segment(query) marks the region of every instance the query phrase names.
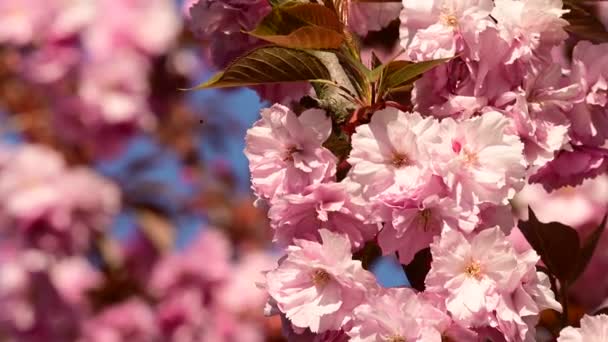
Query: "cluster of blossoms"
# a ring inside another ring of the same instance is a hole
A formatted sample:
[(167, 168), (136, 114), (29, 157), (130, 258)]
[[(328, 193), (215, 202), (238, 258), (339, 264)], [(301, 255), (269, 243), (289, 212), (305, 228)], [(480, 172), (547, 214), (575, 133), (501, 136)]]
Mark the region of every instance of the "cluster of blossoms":
[[(162, 54), (170, 48), (182, 25), (172, 0), (128, 0), (124, 1), (106, 0), (94, 1), (80, 0), (19, 1), (1, 0), (0, 5), (0, 20), (6, 24), (0, 31), (0, 43), (15, 50), (17, 57), (12, 67), (26, 79), (51, 99), (53, 122), (66, 142), (92, 144), (95, 149), (105, 152), (115, 149), (117, 144), (138, 130), (153, 125), (154, 121), (149, 101), (151, 91), (148, 80), (154, 57)], [(108, 143), (108, 136), (112, 139), (113, 146)]]
[[(514, 232), (517, 217), (514, 206), (534, 201), (518, 193), (536, 184), (544, 192), (577, 185), (608, 172), (608, 108), (606, 79), (608, 75), (608, 45), (577, 41), (571, 58), (564, 56), (568, 22), (562, 0), (403, 0), (401, 4), (349, 4), (347, 28), (362, 37), (400, 20), (397, 60), (421, 62), (444, 58), (450, 60), (423, 74), (413, 85), (409, 112), (404, 105), (373, 106), (368, 120), (356, 122), (353, 132), (344, 129), (329, 108), (291, 107), (284, 97), (299, 98), (303, 93), (291, 86), (280, 86), (282, 97), (260, 96), (277, 103), (261, 111), (261, 117), (247, 133), (245, 154), (249, 160), (252, 188), (260, 204), (267, 205), (275, 243), (286, 252), (275, 269), (266, 273), (265, 287), (271, 297), (266, 313), (280, 314), (289, 340), (318, 341), (473, 341), (488, 339), (496, 341), (530, 341), (537, 338), (536, 327), (542, 310), (562, 311), (562, 305), (556, 301), (548, 275), (536, 270), (541, 257)], [(242, 32), (252, 30), (271, 9), (266, 1), (203, 0), (188, 2), (192, 28), (203, 41), (210, 62), (218, 68), (263, 42)], [(360, 261), (366, 245), (378, 245), (383, 255), (395, 255), (404, 266), (429, 249), (432, 261), (421, 292), (403, 288), (384, 289)], [(579, 218), (579, 224), (600, 221), (608, 199), (596, 198), (586, 205), (596, 214), (561, 213)], [(330, 139), (347, 135), (348, 155), (334, 149)], [(583, 327), (582, 331), (565, 331), (560, 341), (595, 328)], [(227, 39), (241, 39), (243, 44), (226, 44)]]
[[(0, 332), (11, 341), (81, 341), (85, 342), (122, 341), (265, 341), (265, 321), (261, 309), (267, 300), (267, 294), (256, 288), (255, 282), (263, 280), (259, 270), (270, 268), (276, 260), (267, 253), (255, 252), (242, 255), (238, 263), (232, 262), (232, 250), (225, 236), (212, 230), (202, 233), (188, 250), (173, 254), (157, 262), (146, 277), (145, 295), (132, 296), (100, 309), (94, 307), (95, 297), (103, 283), (104, 274), (81, 256), (60, 257), (37, 249), (19, 249), (8, 243), (0, 244), (0, 305), (11, 310), (3, 310), (0, 316)], [(151, 262), (147, 259), (141, 262)]]

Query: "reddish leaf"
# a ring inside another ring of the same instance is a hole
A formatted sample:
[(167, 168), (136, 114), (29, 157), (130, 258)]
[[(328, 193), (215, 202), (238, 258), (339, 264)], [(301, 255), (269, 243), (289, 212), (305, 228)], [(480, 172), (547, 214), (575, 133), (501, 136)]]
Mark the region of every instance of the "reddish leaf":
[(528, 208), (529, 216), (528, 221), (520, 221), (518, 226), (527, 240), (530, 244), (540, 256), (543, 262), (552, 274), (562, 282), (571, 279), (571, 275), (575, 272), (577, 262), (581, 253), (578, 234), (574, 229), (570, 227), (557, 222), (543, 223), (539, 221), (531, 208)]
[(194, 89), (218, 88), (233, 87), (271, 83), (304, 81), (322, 79), (331, 79), (331, 75), (327, 69), (319, 59), (305, 51), (279, 47), (274, 46), (257, 48), (246, 55), (240, 57), (232, 63), (223, 71), (215, 75), (209, 80), (198, 86)]
[(430, 271), (432, 258), (430, 248), (426, 248), (418, 252), (410, 264), (404, 266), (404, 270), (406, 273), (408, 280), (413, 288), (420, 291), (424, 291), (425, 287), (425, 280), (428, 273)]
[(295, 4), (291, 3), (273, 8), (272, 12), (265, 17), (255, 29), (248, 34), (258, 38), (278, 45), (283, 47), (305, 49), (336, 49), (340, 47), (346, 38), (342, 32), (342, 26), (336, 14), (330, 9), (322, 5), (310, 3)]
[(590, 237), (586, 240), (581, 249), (580, 255), (577, 263), (576, 268), (571, 276), (570, 282), (573, 283), (583, 273), (592, 257), (594, 253), (598, 243), (601, 237), (605, 230), (608, 218), (608, 213), (604, 218), (600, 224), (593, 232)]

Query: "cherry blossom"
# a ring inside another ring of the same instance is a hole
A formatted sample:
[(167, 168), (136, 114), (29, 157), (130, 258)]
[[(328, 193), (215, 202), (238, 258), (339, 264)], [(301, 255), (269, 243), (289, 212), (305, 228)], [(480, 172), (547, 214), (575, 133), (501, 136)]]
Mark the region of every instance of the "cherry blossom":
[(250, 169), (252, 176), (252, 187), (260, 199), (272, 199), (276, 196), (292, 193), (301, 193), (307, 185), (331, 180), (335, 174), (336, 159), (331, 152), (322, 146), (331, 133), (331, 121), (322, 110), (307, 110), (298, 117), (288, 108), (278, 104), (266, 109), (262, 110), (261, 117), (247, 133), (245, 153), (250, 162)]
[(314, 333), (337, 330), (352, 317), (352, 312), (355, 307), (364, 302), (368, 293), (375, 291), (377, 286), (374, 276), (362, 268), (361, 262), (352, 259), (350, 242), (346, 236), (338, 234), (323, 229), (319, 232), (323, 243), (304, 240), (296, 240), (294, 245), (290, 246), (287, 251), (287, 257), (281, 260), (278, 268), (270, 272), (266, 276), (268, 291), (271, 297), (275, 300), (280, 311), (284, 313), (294, 326), (301, 328), (308, 328)]

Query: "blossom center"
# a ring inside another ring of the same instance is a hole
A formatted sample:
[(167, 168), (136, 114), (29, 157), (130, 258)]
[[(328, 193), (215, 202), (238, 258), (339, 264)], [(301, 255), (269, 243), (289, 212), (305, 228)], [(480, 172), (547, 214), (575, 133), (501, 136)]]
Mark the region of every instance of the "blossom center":
[(283, 160), (286, 161), (292, 161), (294, 160), (293, 155), (296, 153), (302, 152), (303, 151), (299, 148), (295, 146), (290, 146), (286, 148)]
[(406, 339), (400, 335), (394, 335), (390, 337), (385, 341), (388, 342), (406, 342)]
[(462, 149), (462, 153), (463, 159), (465, 164), (470, 166), (478, 164), (479, 162), (477, 154), (465, 148)]
[(429, 228), (428, 227), (429, 222), (431, 218), (432, 214), (431, 210), (427, 208), (427, 209), (422, 210), (419, 214), (419, 218), (421, 221), (424, 233), (425, 232), (427, 232)]
[(454, 15), (450, 15), (442, 14), (441, 16), (441, 20), (444, 25), (451, 27), (456, 27), (458, 24), (458, 20)]
[(317, 269), (313, 271), (311, 276), (313, 284), (316, 286), (323, 287), (331, 280), (331, 276), (328, 272), (323, 269)]
[(407, 166), (411, 164), (411, 161), (407, 155), (400, 153), (394, 153), (393, 157), (391, 161), (391, 164), (397, 168), (399, 168)]
[(482, 271), (481, 264), (480, 262), (476, 260), (472, 260), (465, 268), (465, 272), (468, 277), (474, 278), (478, 280), (481, 279), (482, 275)]

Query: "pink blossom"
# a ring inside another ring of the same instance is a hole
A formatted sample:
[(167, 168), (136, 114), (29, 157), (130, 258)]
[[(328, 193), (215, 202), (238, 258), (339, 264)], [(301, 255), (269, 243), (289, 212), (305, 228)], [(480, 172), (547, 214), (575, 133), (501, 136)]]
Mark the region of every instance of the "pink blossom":
[(401, 3), (367, 3), (354, 1), (350, 3), (348, 23), (350, 29), (361, 36), (365, 37), (369, 31), (379, 31), (390, 24), (394, 20), (398, 18), (402, 7)]
[(314, 333), (320, 333), (330, 330), (339, 330), (352, 316), (353, 309), (364, 301), (367, 294), (374, 292), (377, 286), (374, 276), (362, 268), (361, 262), (352, 259), (350, 242), (346, 236), (333, 233), (324, 229), (320, 231), (322, 243), (304, 240), (296, 240), (294, 245), (288, 248), (286, 258), (281, 261), (277, 269), (268, 273), (266, 277), (269, 295), (277, 302), (278, 309), (283, 312), (293, 325), (299, 328), (308, 328)]
[(179, 32), (181, 28), (178, 11), (174, 1), (168, 0), (127, 0), (123, 1), (107, 0), (99, 0), (97, 3), (95, 20), (83, 34), (84, 43), (88, 51), (100, 58), (112, 58), (114, 51), (118, 49), (132, 49), (153, 55), (160, 55), (168, 49)]
[(254, 47), (259, 45), (261, 41), (242, 32), (242, 30), (249, 31), (253, 30), (257, 25), (272, 8), (266, 0), (200, 0), (190, 6), (190, 27), (197, 37), (206, 42), (205, 53), (209, 64), (216, 68), (223, 68), (233, 60)]
[(431, 175), (430, 168), (430, 161), (425, 148), (432, 141), (437, 139), (438, 123), (431, 118), (423, 118), (417, 113), (405, 113), (393, 108), (388, 108), (374, 113), (369, 124), (358, 126), (352, 137), (352, 150), (347, 161), (353, 166), (348, 177), (363, 186), (363, 195), (368, 199), (373, 197), (392, 187), (394, 192), (412, 191), (424, 184), (428, 181)]
[(564, 80), (560, 66), (555, 64), (536, 72), (531, 71), (525, 76), (522, 91), (504, 93), (499, 102), (506, 102), (514, 99), (515, 103), (507, 108), (507, 112), (513, 119), (516, 132), (521, 138), (525, 145), (524, 152), (529, 165), (537, 168), (552, 160), (555, 152), (561, 149), (570, 140), (568, 133), (570, 124), (565, 114), (573, 108), (574, 103), (580, 99), (580, 88), (578, 84), (570, 84)]
[(582, 146), (574, 146), (571, 151), (567, 150), (562, 150), (558, 152), (554, 160), (550, 162), (540, 169), (533, 175), (529, 177), (529, 183), (540, 183), (548, 192), (566, 186), (573, 186), (581, 184), (585, 179), (594, 178), (607, 172), (608, 168), (608, 149)]
[(271, 220), (271, 225), (275, 231), (274, 240), (281, 246), (288, 246), (296, 239), (303, 239), (315, 241), (320, 241), (319, 231), (321, 228), (344, 234), (348, 237), (352, 246), (356, 250), (362, 248), (365, 242), (373, 238), (378, 230), (376, 224), (370, 224), (363, 222), (366, 218), (364, 208), (351, 201), (345, 185), (341, 183), (323, 183), (312, 185), (304, 189), (303, 194), (293, 194), (284, 196), (273, 201), (268, 215)]
[[(217, 286), (227, 278), (231, 270), (230, 259), (231, 254), (229, 242), (226, 237), (220, 232), (214, 229), (208, 229), (199, 236), (186, 251), (168, 256), (161, 261), (155, 268), (149, 285), (153, 293), (158, 296), (162, 296), (169, 295), (171, 292), (184, 287), (194, 286), (203, 289), (207, 289), (212, 286)], [(207, 262), (200, 262), (204, 260)]]
[(0, 207), (0, 219), (3, 223), (12, 226), (11, 234), (16, 236), (16, 241), (25, 246), (33, 246), (51, 253), (70, 254), (88, 250), (94, 232), (100, 232), (109, 225), (120, 206), (120, 196), (117, 186), (86, 168), (68, 168), (60, 155), (46, 147), (35, 145), (24, 145), (18, 148), (9, 149), (5, 160), (0, 163), (0, 194), (5, 200)]
[(536, 272), (535, 266), (540, 258), (530, 249), (518, 255), (506, 239), (504, 234), (497, 228), (485, 230), (474, 236), (467, 238), (457, 231), (445, 228), (440, 238), (436, 238), (431, 247), (433, 258), (431, 270), (426, 279), (427, 291), (438, 295), (444, 298), (446, 307), (453, 319), (467, 326), (480, 327), (487, 325), (497, 328), (510, 341), (524, 341), (528, 333), (533, 334), (534, 327), (540, 311), (549, 308), (560, 310), (560, 305), (556, 302), (550, 289), (549, 280), (544, 274)]
[(470, 212), (458, 207), (454, 200), (448, 197), (447, 189), (439, 177), (434, 176), (426, 186), (412, 196), (405, 196), (398, 194), (380, 195), (375, 205), (375, 215), (378, 220), (385, 223), (378, 236), (378, 243), (382, 250), (384, 255), (391, 255), (397, 251), (401, 264), (409, 264), (417, 252), (429, 246), (435, 236), (440, 234), (443, 227), (447, 225), (455, 229), (462, 229), (467, 232), (473, 231), (479, 219)]
[(308, 185), (329, 180), (334, 178), (337, 158), (328, 150), (321, 146), (331, 133), (331, 121), (322, 110), (308, 110), (297, 116), (287, 107), (277, 104), (261, 111), (261, 117), (247, 133), (245, 154), (249, 160), (252, 183), (252, 187), (259, 198), (270, 199), (280, 195), (301, 192)]
[(375, 297), (370, 298), (368, 302), (357, 307), (354, 313), (353, 326), (348, 332), (352, 342), (403, 341), (433, 341), (438, 342), (442, 341), (442, 333), (447, 329), (451, 322), (449, 316), (418, 297), (413, 290), (405, 288), (385, 289)]
[(556, 221), (577, 228), (581, 228), (590, 223), (599, 224), (601, 221), (608, 205), (608, 179), (606, 175), (601, 175), (594, 179), (590, 179), (583, 181), (581, 185), (576, 187), (567, 186), (548, 193), (540, 184), (533, 184), (527, 185), (517, 195), (514, 199), (515, 206), (519, 208), (521, 212), (526, 212), (529, 205), (541, 222), (547, 222)]
[(0, 245), (0, 305), (5, 308), (0, 314), (0, 329), (3, 333), (3, 337), (13, 340), (32, 342), (43, 340), (74, 340), (77, 336), (83, 316), (87, 314), (91, 308), (87, 296), (87, 292), (98, 286), (101, 280), (100, 275), (86, 260), (76, 257), (57, 261), (52, 257), (37, 250), (17, 250), (14, 246)]
[(608, 116), (607, 112), (608, 108), (608, 69), (605, 67), (608, 62), (607, 56), (608, 50), (608, 44), (602, 44), (596, 45), (586, 41), (581, 41), (574, 48), (572, 58), (572, 65), (571, 80), (578, 83), (582, 89), (584, 98), (583, 102), (576, 105), (574, 109), (570, 114), (570, 118), (572, 121), (573, 137), (584, 144), (588, 144), (592, 146), (601, 146), (608, 137)]
[(551, 48), (558, 45), (568, 37), (564, 29), (569, 23), (560, 17), (568, 11), (562, 9), (562, 0), (494, 0), (495, 6), (491, 14), (497, 21), (503, 39), (508, 42), (511, 47), (510, 57), (505, 62), (509, 64), (519, 59), (529, 60), (536, 54), (541, 54), (541, 49), (547, 49), (543, 53), (548, 54)]
[(567, 327), (560, 332), (560, 335), (557, 340), (559, 342), (600, 342), (608, 339), (608, 315), (603, 314), (596, 316), (590, 316), (586, 315), (581, 319), (581, 328)]
[(433, 150), (433, 163), (437, 174), (442, 175), (446, 184), (455, 194), (458, 204), (466, 208), (466, 204), (478, 204), (482, 202), (487, 202), (495, 204), (506, 204), (523, 185), (523, 180), (525, 173), (525, 162), (523, 156), (523, 145), (515, 135), (505, 134), (510, 121), (498, 112), (487, 112), (481, 116), (459, 122), (449, 118), (442, 120), (440, 133), (441, 143), (434, 146)]
[(0, 3), (0, 20), (4, 23), (0, 31), (0, 42), (5, 43), (11, 43), (20, 45), (24, 45), (30, 43), (39, 38), (40, 33), (48, 24), (49, 19), (48, 12), (52, 6), (51, 1), (40, 2), (35, 0), (14, 1), (10, 0), (2, 0)]
[(107, 308), (94, 317), (85, 322), (83, 329), (83, 338), (78, 341), (85, 342), (120, 342), (127, 339), (135, 341), (153, 341), (160, 338), (160, 333), (156, 323), (156, 319), (152, 308), (141, 300), (135, 298)]
[[(403, 8), (400, 17), (401, 21), (400, 36), (402, 47), (406, 49), (406, 58), (415, 61), (453, 57), (457, 53), (462, 51), (466, 45), (461, 31), (473, 25), (484, 25), (482, 21), (489, 21), (489, 15), (492, 8), (492, 1), (484, 0), (435, 0), (424, 2), (413, 0), (403, 0)], [(475, 32), (481, 30), (477, 28)]]
[(263, 309), (268, 299), (268, 294), (256, 285), (263, 282), (265, 278), (263, 272), (271, 270), (275, 267), (277, 258), (267, 253), (259, 252), (253, 252), (243, 256), (230, 274), (226, 284), (222, 286), (217, 295), (222, 307), (236, 314), (240, 314), (254, 316), (261, 318)]

